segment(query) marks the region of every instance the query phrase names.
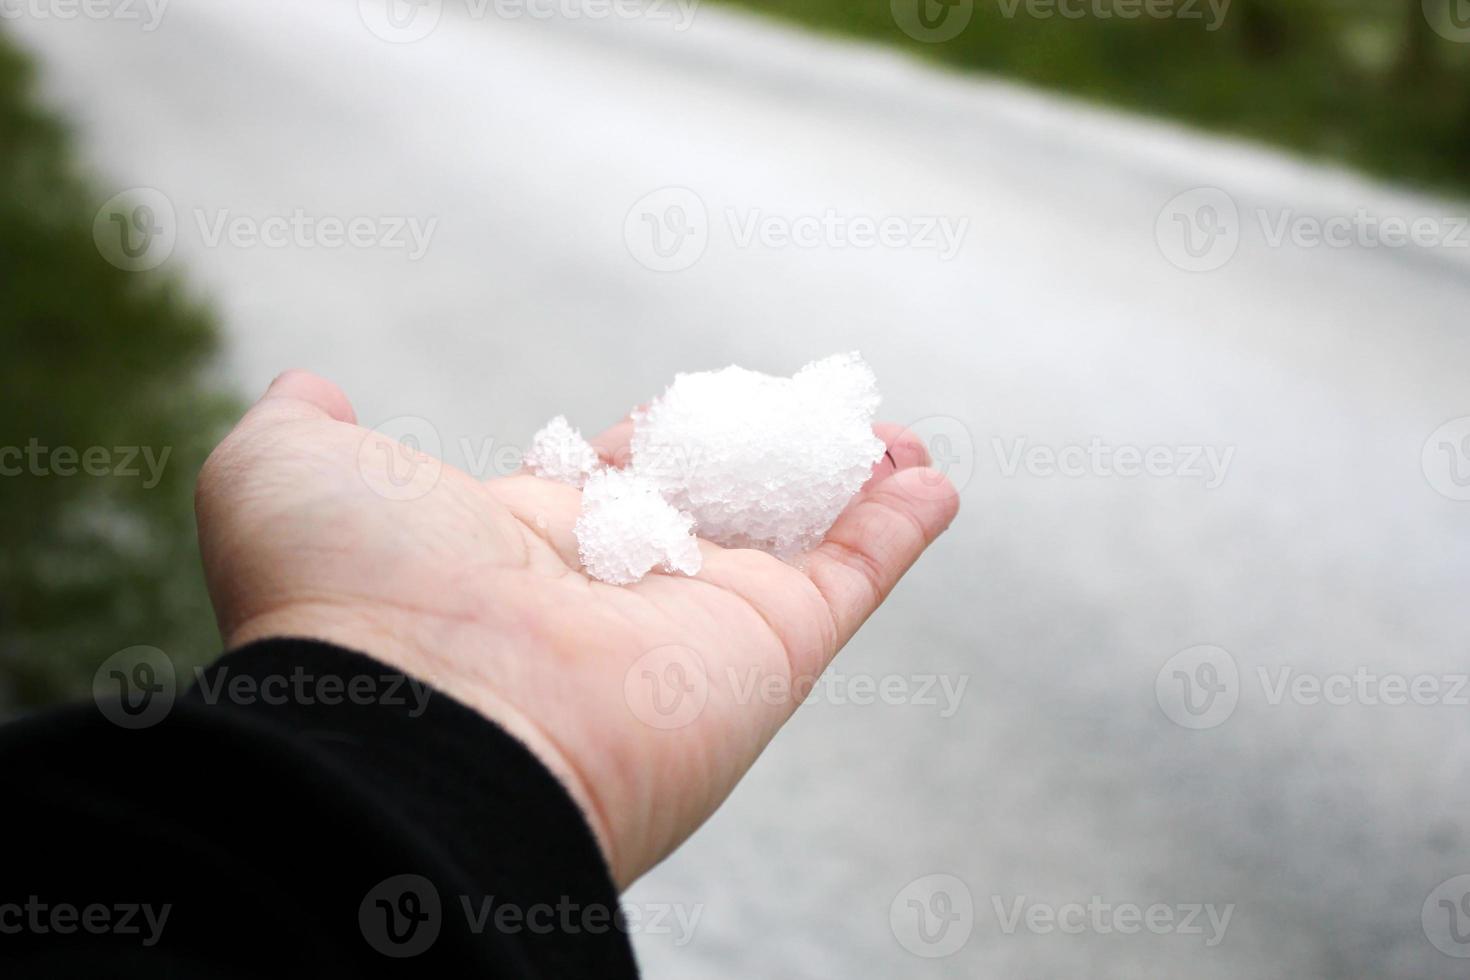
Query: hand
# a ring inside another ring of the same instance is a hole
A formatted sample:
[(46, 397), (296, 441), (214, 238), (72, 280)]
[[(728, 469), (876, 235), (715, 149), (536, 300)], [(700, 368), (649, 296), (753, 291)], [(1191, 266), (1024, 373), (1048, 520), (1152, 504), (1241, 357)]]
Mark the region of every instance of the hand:
[[(227, 649), (276, 635), (320, 638), (363, 652), (437, 686), (518, 736), (563, 782), (593, 828), (620, 889), (667, 856), (715, 810), (797, 706), (799, 698), (957, 511), (957, 494), (927, 463), (923, 444), (896, 426), (877, 427), (889, 453), (801, 571), (762, 552), (702, 544), (703, 570), (694, 578), (656, 573), (627, 588), (592, 581), (580, 571), (574, 534), (580, 494), (570, 487), (523, 474), (482, 482), (357, 425), (347, 397), (330, 382), (303, 372), (289, 372), (278, 378), (213, 453), (200, 474), (197, 492), (198, 528), (207, 581)], [(626, 452), (632, 425), (625, 421), (593, 441), (607, 460)]]

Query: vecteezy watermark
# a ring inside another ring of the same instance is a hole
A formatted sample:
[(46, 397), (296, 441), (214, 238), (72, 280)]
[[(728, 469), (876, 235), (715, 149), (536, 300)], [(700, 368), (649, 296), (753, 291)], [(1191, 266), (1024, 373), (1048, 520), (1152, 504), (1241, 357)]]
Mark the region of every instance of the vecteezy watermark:
[(831, 668), (816, 676), (807, 675), (795, 677), (763, 671), (756, 666), (742, 670), (727, 666), (725, 680), (737, 704), (763, 704), (775, 706), (793, 703), (810, 704), (823, 703), (835, 706), (913, 706), (937, 709), (938, 717), (949, 719), (959, 710), (970, 679), (968, 675), (954, 676), (934, 673), (888, 674), (845, 673)]
[(1086, 445), (1072, 444), (1057, 446), (1033, 444), (1024, 436), (1008, 441), (999, 437), (992, 438), (992, 448), (1002, 476), (1010, 479), (1023, 471), (1032, 477), (1103, 478), (1133, 478), (1144, 477), (1199, 480), (1205, 489), (1216, 489), (1224, 482), (1235, 453), (1235, 446), (1187, 445), (1113, 446), (1094, 436)]
[(45, 20), (68, 21), (81, 19), (99, 21), (108, 20), (138, 24), (142, 31), (151, 32), (158, 29), (171, 0), (0, 0), (0, 20)]
[[(195, 208), (192, 212), (200, 244), (205, 248), (333, 250), (378, 250), (404, 253), (408, 261), (418, 261), (426, 254), (440, 219), (434, 216), (359, 214), (354, 215), (314, 214), (302, 208), (267, 215), (239, 214), (228, 208)], [(180, 233), (173, 201), (156, 188), (136, 187), (117, 193), (100, 207), (93, 222), (93, 240), (104, 260), (125, 271), (145, 271), (159, 267), (172, 255)]]
[(507, 442), (498, 442), (492, 437), (473, 438), (461, 436), (458, 440), (458, 447), (465, 464), (466, 472), (478, 479), (484, 479), (493, 476), (508, 476), (520, 470), (524, 463), (526, 448), (518, 444)]
[(1362, 665), (1326, 672), (1305, 671), (1289, 664), (1260, 664), (1243, 676), (1232, 654), (1217, 646), (1203, 645), (1186, 649), (1170, 657), (1155, 677), (1156, 699), (1167, 718), (1184, 728), (1203, 729), (1218, 727), (1232, 715), (1242, 697), (1249, 693), (1267, 708), (1288, 705), (1299, 707), (1470, 707), (1470, 673), (1380, 671)]
[(1470, 707), (1470, 674), (1453, 672), (1408, 674), (1397, 672), (1376, 672), (1360, 665), (1351, 670), (1320, 673), (1300, 671), (1290, 665), (1262, 666), (1256, 668), (1255, 673), (1267, 705), (1276, 706), (1286, 703), (1302, 706), (1433, 706)]
[(360, 930), (368, 944), (379, 953), (392, 958), (407, 958), (419, 955), (428, 950), (438, 938), (443, 925), (442, 903), (438, 891), (429, 879), (417, 874), (399, 874), (377, 883), (366, 893), (359, 907), (358, 917)]
[(1470, 43), (1470, 4), (1463, 0), (1421, 0), (1423, 14), (1433, 30), (1447, 40), (1458, 43)]
[(102, 715), (114, 724), (125, 729), (140, 729), (149, 727), (163, 720), (171, 711), (178, 692), (174, 663), (163, 651), (155, 647), (140, 645), (126, 648), (109, 656), (94, 673), (92, 687), (94, 702)]
[(126, 446), (48, 447), (32, 436), (24, 446), (0, 446), (0, 476), (71, 477), (82, 475), (93, 477), (142, 478), (142, 488), (153, 489), (161, 481), (172, 447)]
[(776, 708), (792, 708), (800, 704), (824, 703), (835, 707), (910, 706), (935, 710), (939, 717), (949, 719), (960, 709), (970, 677), (931, 673), (891, 674), (846, 673), (835, 669), (812, 675), (794, 676), (753, 665), (741, 668), (733, 665), (711, 672), (700, 655), (684, 645), (670, 644), (652, 649), (635, 660), (624, 674), (624, 698), (630, 710), (641, 722), (660, 730), (682, 729), (698, 720), (715, 691), (721, 703), (743, 707), (758, 705)]
[[(1320, 215), (1304, 214), (1290, 208), (1256, 208), (1252, 213), (1256, 233), (1268, 248), (1294, 247), (1300, 249), (1461, 249), (1470, 248), (1470, 217), (1462, 214), (1426, 215), (1379, 214), (1361, 206), (1349, 214)], [(1200, 187), (1183, 192), (1166, 203), (1155, 220), (1155, 238), (1163, 256), (1178, 268), (1194, 272), (1214, 271), (1226, 265), (1237, 252), (1244, 228), (1240, 211), (1232, 196), (1218, 187)]]
[(342, 705), (403, 707), (410, 718), (419, 718), (426, 709), (434, 691), (428, 684), (402, 673), (386, 670), (377, 674), (322, 674), (310, 672), (297, 664), (289, 673), (245, 674), (232, 673), (230, 666), (222, 665), (212, 669), (195, 668), (198, 695), (205, 704), (263, 705), (278, 706), (287, 704), (337, 706)]
[(692, 940), (704, 910), (703, 904), (622, 902), (616, 905), (579, 902), (562, 895), (555, 902), (516, 903), (492, 896), (455, 895), (447, 906), (432, 881), (421, 875), (401, 873), (371, 887), (359, 905), (359, 926), (370, 947), (388, 957), (405, 958), (420, 955), (434, 945), (449, 915), (462, 916), (467, 929), (476, 936), (491, 931), (505, 935), (601, 935), (615, 931), (630, 934), (671, 936), (673, 946), (682, 947)]
[(129, 272), (147, 271), (161, 265), (172, 254), (177, 238), (177, 224), (172, 201), (156, 188), (137, 187), (121, 191), (102, 204), (94, 218), (93, 238), (100, 255), (112, 265)]
[(444, 466), (441, 457), (442, 446), (438, 430), (429, 420), (416, 416), (399, 416), (386, 420), (365, 433), (358, 450), (358, 471), (370, 490), (392, 501), (413, 501), (427, 495), (438, 485)]
[(794, 248), (805, 249), (873, 249), (933, 251), (941, 261), (949, 261), (958, 253), (969, 226), (969, 218), (940, 215), (887, 215), (845, 214), (829, 207), (818, 214), (785, 215), (768, 213), (759, 208), (738, 209), (728, 208), (723, 212), (735, 246), (744, 249), (757, 244), (768, 249)]
[(1434, 947), (1446, 956), (1457, 958), (1470, 958), (1470, 874), (1460, 874), (1443, 881), (1429, 892), (1421, 907), (1421, 923), (1425, 936)]
[(651, 270), (661, 272), (681, 271), (694, 265), (704, 254), (711, 236), (707, 210), (702, 199), (691, 189), (680, 187), (666, 187), (651, 192), (634, 203), (625, 216), (624, 227), (624, 241), (630, 253), (638, 263)]
[(704, 255), (713, 232), (719, 229), (735, 248), (863, 250), (877, 249), (934, 252), (940, 261), (951, 261), (961, 248), (969, 226), (969, 218), (938, 215), (877, 215), (842, 212), (829, 207), (819, 213), (787, 214), (773, 213), (760, 208), (725, 208), (721, 220), (712, 222), (701, 196), (685, 187), (664, 187), (637, 200), (624, 218), (624, 240), (630, 254), (643, 267), (660, 272), (675, 272), (690, 268)]
[(976, 459), (975, 443), (970, 429), (957, 417), (934, 415), (919, 419), (905, 426), (903, 438), (913, 438), (923, 445), (929, 457), (929, 467), (945, 479), (921, 480), (906, 485), (906, 491), (921, 499), (938, 500), (963, 492), (973, 478)]
[[(406, 415), (383, 420), (363, 435), (358, 452), (358, 469), (363, 479), (374, 492), (390, 500), (407, 501), (419, 499), (433, 490), (441, 478), (445, 467), (443, 456), (444, 439), (436, 425), (425, 417)], [(462, 470), (476, 479), (509, 476), (522, 469), (526, 448), (519, 444), (500, 441), (492, 436), (461, 436), (454, 443), (463, 461)]]
[[(399, 672), (339, 674), (310, 672), (298, 664), (289, 671), (245, 674), (234, 671), (229, 665), (194, 668), (195, 694), (204, 704), (336, 706), (343, 705), (379, 705), (406, 709), (407, 717), (418, 718), (425, 712), (435, 690), (427, 683)], [(144, 729), (163, 721), (172, 710), (180, 691), (174, 663), (161, 649), (149, 646), (131, 646), (112, 655), (99, 666), (93, 677), (93, 698), (103, 716), (121, 728)]]
[(704, 911), (704, 904), (622, 902), (612, 906), (598, 903), (584, 904), (561, 895), (555, 903), (545, 902), (521, 904), (498, 901), (491, 895), (473, 902), (461, 895), (459, 904), (473, 932), (480, 933), (488, 929), (505, 934), (602, 934), (614, 930), (628, 934), (657, 935), (669, 936), (674, 947), (682, 947), (691, 942)]
[[(989, 905), (1001, 933), (1008, 936), (1021, 932), (1037, 935), (1061, 934), (1132, 935), (1144, 932), (1156, 935), (1199, 936), (1207, 949), (1223, 942), (1236, 907), (1234, 903), (1114, 902), (1095, 894), (1085, 901), (1053, 903), (1032, 900), (1024, 895), (1003, 896), (991, 894)], [(970, 890), (963, 880), (949, 874), (928, 874), (906, 884), (890, 904), (890, 928), (901, 946), (918, 957), (937, 958), (953, 955), (966, 944), (976, 924), (977, 910)]]
[(1463, 215), (1380, 215), (1360, 207), (1351, 214), (1322, 217), (1297, 213), (1291, 208), (1272, 210), (1258, 208), (1254, 212), (1266, 244), (1274, 249), (1288, 243), (1299, 248), (1327, 247), (1335, 249), (1358, 248), (1470, 248), (1470, 218)]
[(890, 905), (890, 929), (900, 945), (910, 953), (923, 958), (942, 958), (954, 954), (967, 943), (975, 924), (973, 896), (964, 881), (950, 874), (928, 874), (908, 883), (895, 896)]
[(150, 903), (92, 903), (81, 905), (65, 902), (46, 902), (36, 895), (29, 895), (24, 903), (16, 902), (0, 903), (0, 935), (73, 935), (78, 934), (136, 937), (142, 947), (153, 947), (159, 942), (172, 909), (172, 903), (163, 903), (156, 907)]
[(634, 661), (624, 673), (624, 699), (633, 715), (644, 724), (659, 730), (674, 730), (683, 728), (697, 720), (703, 712), (710, 696), (710, 681), (702, 657), (691, 648), (678, 644), (665, 644), (647, 651)]
[(1423, 445), (1421, 453), (1421, 468), (1428, 483), (1438, 493), (1452, 500), (1461, 501), (1470, 500), (1470, 416), (1463, 416), (1444, 423), (1432, 432)]
[[(1166, 20), (1199, 21), (1207, 32), (1214, 32), (1223, 25), (1231, 0), (996, 0), (998, 11), (1003, 19), (1013, 20), (1019, 17), (1038, 20)], [(908, 36), (923, 43), (940, 43), (954, 39), (968, 27), (974, 14), (974, 0), (890, 0), (890, 12), (895, 24)]]
[[(447, 440), (430, 420), (417, 416), (400, 416), (373, 427), (384, 440), (364, 440), (360, 462), (365, 468), (385, 473), (380, 478), (396, 497), (408, 498), (429, 490), (429, 481), (414, 483), (417, 466), (441, 468), (440, 447), (450, 444), (457, 452), (463, 471), (479, 480), (513, 475), (522, 470), (527, 443), (503, 440), (491, 435), (460, 435)], [(920, 480), (905, 487), (908, 492), (931, 499), (947, 498), (964, 489), (971, 482), (976, 464), (975, 440), (966, 424), (953, 416), (931, 415), (908, 424), (900, 438), (917, 440), (927, 451), (931, 468), (947, 479), (928, 484)], [(698, 452), (679, 442), (645, 444), (640, 450), (640, 467), (650, 472), (675, 476), (688, 474), (702, 464)], [(632, 449), (624, 444), (612, 457), (612, 464), (620, 467), (629, 464)]]
[(1151, 20), (1200, 21), (1206, 32), (1214, 32), (1223, 25), (1231, 0), (996, 0), (1001, 15), (1008, 20), (1021, 16), (1031, 19), (1046, 20), (1058, 18), (1068, 20)]
[(1156, 700), (1166, 717), (1179, 726), (1190, 729), (1208, 729), (1220, 725), (1233, 714), (1240, 696), (1239, 671), (1233, 656), (1222, 648), (1211, 645), (1197, 645), (1181, 651), (1170, 657), (1158, 671), (1155, 681)]
[(1203, 272), (1220, 268), (1232, 258), (1239, 246), (1240, 224), (1238, 208), (1228, 193), (1216, 187), (1200, 187), (1179, 194), (1166, 203), (1157, 216), (1155, 223), (1155, 239), (1162, 254), (1171, 263), (1184, 271)]
[(890, 13), (896, 25), (908, 36), (923, 43), (941, 43), (957, 37), (970, 24), (974, 11), (974, 0), (890, 0)]
[(405, 251), (408, 261), (417, 261), (426, 253), (439, 221), (437, 217), (422, 218), (410, 215), (356, 215), (345, 218), (334, 215), (312, 215), (299, 207), (288, 213), (260, 217), (234, 214), (228, 209), (195, 209), (194, 213), (202, 242), (207, 248), (217, 248), (223, 241), (240, 250), (258, 247), (276, 249), (292, 248), (333, 250), (347, 248), (366, 250)]
[(1214, 903), (1110, 902), (1095, 894), (1085, 902), (1076, 901), (1054, 904), (1027, 900), (1026, 896), (991, 895), (991, 905), (1001, 930), (1006, 936), (1021, 931), (1037, 935), (1057, 933), (1076, 935), (1086, 933), (1131, 935), (1145, 932), (1155, 935), (1200, 936), (1206, 948), (1218, 946), (1224, 939), (1235, 908), (1234, 902), (1221, 905)]
[[(690, 27), (701, 0), (452, 0), (463, 6), (465, 15), (475, 21), (493, 17), (502, 20), (635, 20), (671, 23), (673, 31), (682, 32)], [(395, 44), (410, 43), (424, 39), (435, 31), (443, 15), (446, 0), (358, 0), (359, 16), (365, 27), (379, 39)]]

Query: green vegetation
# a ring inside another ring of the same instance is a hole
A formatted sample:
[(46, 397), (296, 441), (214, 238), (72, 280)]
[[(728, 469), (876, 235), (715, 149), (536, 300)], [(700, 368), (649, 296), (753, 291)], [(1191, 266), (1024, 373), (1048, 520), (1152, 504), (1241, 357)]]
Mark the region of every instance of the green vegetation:
[[(141, 644), (162, 647), (183, 667), (218, 646), (198, 566), (191, 502), (194, 474), (234, 409), (207, 374), (217, 337), (208, 313), (161, 272), (127, 273), (104, 261), (93, 242), (92, 221), (106, 195), (92, 193), (70, 158), (65, 132), (32, 98), (30, 64), (0, 39), (0, 350), (0, 512), (5, 515), (4, 543), (0, 550), (0, 712), (88, 692), (94, 667), (118, 649)], [(156, 485), (141, 450), (169, 454)]]
[[(966, 0), (741, 0), (744, 5), (841, 33), (888, 42), (951, 65), (1006, 76), (1094, 100), (1174, 118), (1221, 131), (1261, 139), (1407, 181), (1463, 192), (1470, 184), (1470, 7), (1464, 0), (1156, 0), (974, 0), (969, 23), (949, 40), (917, 41), (898, 22), (948, 26), (963, 21)], [(1148, 9), (1168, 11), (1172, 16), (1119, 16)]]

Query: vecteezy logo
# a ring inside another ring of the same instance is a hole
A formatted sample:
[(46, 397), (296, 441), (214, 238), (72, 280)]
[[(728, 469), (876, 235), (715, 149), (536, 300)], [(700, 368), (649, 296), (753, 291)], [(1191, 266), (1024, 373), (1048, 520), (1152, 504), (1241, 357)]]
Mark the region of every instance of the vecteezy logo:
[(963, 491), (973, 476), (976, 458), (974, 439), (968, 427), (958, 419), (950, 416), (936, 415), (919, 419), (906, 427), (906, 433), (921, 441), (930, 455), (930, 468), (945, 479), (922, 479), (908, 485), (908, 491), (921, 499), (934, 500), (945, 499)]
[(414, 874), (402, 874), (385, 879), (367, 892), (359, 907), (359, 925), (364, 937), (372, 948), (388, 957), (405, 958), (423, 954), (437, 939), (442, 925), (441, 900), (436, 888), (427, 878)]
[(1240, 691), (1239, 673), (1234, 658), (1225, 650), (1217, 646), (1200, 645), (1185, 649), (1169, 658), (1157, 674), (1155, 691), (1158, 704), (1167, 718), (1176, 724), (1188, 729), (1209, 729), (1224, 723), (1233, 713), (1238, 702)]
[(1470, 0), (1422, 0), (1423, 14), (1433, 30), (1443, 38), (1456, 43), (1470, 43)]
[(641, 721), (653, 728), (664, 730), (682, 728), (697, 719), (704, 710), (709, 694), (709, 681), (701, 658), (689, 647), (673, 644), (652, 649), (635, 660), (625, 673), (624, 690), (625, 700), (633, 714)]
[(1427, 481), (1434, 490), (1450, 499), (1460, 501), (1470, 500), (1470, 415), (1448, 421), (1435, 430), (1424, 443), (1421, 455), (1421, 466)]
[(144, 186), (122, 191), (105, 202), (94, 217), (93, 238), (100, 255), (110, 264), (129, 272), (146, 271), (161, 265), (172, 253), (178, 236), (173, 203), (160, 191)]
[(625, 243), (632, 257), (647, 269), (660, 272), (682, 271), (694, 265), (703, 255), (709, 240), (709, 220), (704, 202), (694, 191), (682, 187), (665, 187), (647, 194), (631, 207), (625, 218), (624, 230)]
[(967, 943), (974, 926), (973, 898), (966, 884), (954, 875), (932, 874), (914, 880), (897, 893), (890, 906), (890, 925), (895, 938), (909, 952), (924, 958), (939, 958), (952, 955)]
[(376, 493), (390, 500), (407, 501), (423, 497), (437, 485), (443, 470), (441, 455), (442, 445), (437, 429), (426, 419), (414, 416), (400, 416), (385, 421), (364, 434), (358, 453), (358, 468), (365, 482)]
[(359, 17), (370, 32), (381, 39), (393, 43), (411, 43), (422, 39), (434, 31), (442, 15), (443, 0), (358, 0)]
[(1426, 937), (1436, 949), (1448, 956), (1458, 958), (1470, 958), (1470, 874), (1461, 874), (1446, 880), (1434, 888), (1425, 899), (1421, 911), (1421, 923)]
[(156, 724), (169, 714), (177, 694), (175, 671), (171, 659), (160, 649), (149, 646), (134, 646), (116, 652), (106, 659), (94, 674), (92, 688), (94, 701), (104, 717), (121, 728), (140, 729)]
[(1166, 204), (1157, 217), (1155, 227), (1155, 238), (1162, 254), (1170, 263), (1185, 271), (1202, 272), (1219, 269), (1231, 259), (1238, 248), (1240, 237), (1240, 222), (1238, 209), (1233, 199), (1222, 189), (1202, 186), (1177, 195)]
[(890, 11), (895, 24), (910, 37), (923, 43), (939, 43), (950, 40), (959, 35), (968, 25), (973, 15), (974, 0), (890, 0)]

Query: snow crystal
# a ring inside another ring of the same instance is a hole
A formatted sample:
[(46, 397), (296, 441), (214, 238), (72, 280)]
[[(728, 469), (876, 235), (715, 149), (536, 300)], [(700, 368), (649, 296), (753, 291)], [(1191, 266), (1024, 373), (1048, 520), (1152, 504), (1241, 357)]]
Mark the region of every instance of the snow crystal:
[(869, 476), (886, 449), (870, 427), (879, 401), (874, 373), (855, 351), (808, 364), (792, 378), (779, 378), (732, 366), (722, 370), (678, 375), (664, 395), (635, 415), (630, 467), (654, 481), (670, 504), (693, 515), (699, 536), (725, 546), (759, 548), (789, 561), (818, 542)]
[(578, 487), (583, 486), (590, 474), (600, 466), (600, 460), (594, 448), (568, 422), (564, 416), (557, 416), (533, 436), (531, 448), (524, 455), (524, 463), (536, 476), (551, 479)]
[(583, 490), (581, 513), (575, 527), (581, 561), (593, 578), (613, 584), (635, 583), (657, 564), (667, 571), (694, 575), (701, 569), (702, 559), (693, 530), (693, 518), (667, 503), (654, 482), (634, 472), (607, 468), (592, 473)]
[(616, 584), (634, 583), (653, 567), (695, 575), (701, 563), (695, 535), (727, 547), (758, 548), (790, 561), (817, 544), (869, 476), (886, 449), (870, 428), (880, 398), (872, 370), (856, 351), (813, 362), (786, 379), (733, 366), (714, 371), (679, 374), (664, 394), (635, 414), (629, 465), (624, 471), (602, 466), (590, 446), (560, 416), (536, 435), (526, 462), (537, 475), (585, 486), (576, 532), (581, 560), (592, 577)]

